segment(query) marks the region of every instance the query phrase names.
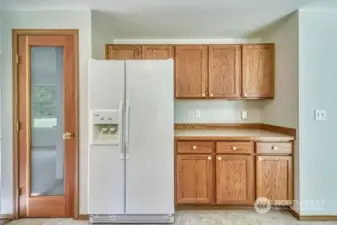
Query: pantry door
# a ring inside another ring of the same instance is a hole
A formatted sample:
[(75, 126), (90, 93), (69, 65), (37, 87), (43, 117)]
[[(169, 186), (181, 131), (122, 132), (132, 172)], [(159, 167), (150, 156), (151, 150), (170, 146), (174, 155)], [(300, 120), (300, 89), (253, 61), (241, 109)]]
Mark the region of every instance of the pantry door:
[(77, 124), (75, 60), (74, 36), (70, 35), (18, 35), (17, 40), (17, 59), (18, 127), (18, 189), (19, 203), (18, 207), (19, 217), (74, 217), (74, 196), (75, 190), (77, 147), (76, 141), (77, 137), (76, 131)]

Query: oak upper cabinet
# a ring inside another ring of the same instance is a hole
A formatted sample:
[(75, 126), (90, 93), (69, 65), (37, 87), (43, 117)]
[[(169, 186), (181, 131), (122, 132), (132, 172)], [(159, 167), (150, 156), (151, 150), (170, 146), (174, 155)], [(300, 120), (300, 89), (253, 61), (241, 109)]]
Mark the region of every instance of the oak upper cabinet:
[(209, 79), (208, 83), (209, 91), (209, 98), (215, 97), (228, 98), (236, 98), (240, 97), (241, 60), (241, 45), (209, 45), (209, 73), (208, 75)]
[(255, 44), (253, 45), (247, 44), (242, 46), (242, 97), (247, 98), (270, 98), (274, 97), (274, 44)]
[(138, 45), (106, 45), (106, 57), (107, 59), (124, 60), (130, 60), (141, 59), (141, 53), (142, 47)]
[(191, 98), (206, 97), (207, 86), (208, 68), (208, 55), (207, 53), (208, 47), (203, 45), (177, 45), (175, 48), (175, 96), (178, 98)]
[(254, 202), (254, 167), (253, 165), (254, 161), (252, 155), (216, 155), (216, 204), (247, 205), (252, 205)]
[(173, 57), (173, 47), (169, 45), (143, 45), (142, 48), (142, 59), (147, 60), (155, 60), (168, 59)]
[(257, 156), (256, 165), (256, 197), (263, 197), (267, 198), (273, 202), (275, 200), (292, 200), (292, 163), (291, 156)]
[(176, 204), (208, 204), (212, 202), (212, 194), (213, 190), (212, 185), (212, 155), (177, 155), (176, 166)]

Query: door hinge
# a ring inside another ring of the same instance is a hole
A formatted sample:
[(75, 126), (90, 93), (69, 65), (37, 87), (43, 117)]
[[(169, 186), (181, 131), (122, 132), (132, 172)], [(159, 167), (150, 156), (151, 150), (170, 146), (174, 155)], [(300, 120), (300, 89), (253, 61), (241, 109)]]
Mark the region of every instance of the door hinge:
[(22, 194), (22, 187), (18, 188), (18, 196), (21, 196)]
[(20, 122), (17, 122), (17, 131), (20, 131)]
[(16, 64), (19, 64), (20, 62), (20, 57), (17, 53), (16, 58)]

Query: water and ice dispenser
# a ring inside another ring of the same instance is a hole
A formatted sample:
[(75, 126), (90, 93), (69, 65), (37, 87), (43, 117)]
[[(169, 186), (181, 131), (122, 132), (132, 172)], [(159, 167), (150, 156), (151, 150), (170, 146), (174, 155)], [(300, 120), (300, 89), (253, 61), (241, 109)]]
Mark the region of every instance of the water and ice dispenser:
[(122, 130), (120, 126), (121, 117), (121, 113), (120, 110), (92, 110), (91, 113), (91, 145), (119, 145)]

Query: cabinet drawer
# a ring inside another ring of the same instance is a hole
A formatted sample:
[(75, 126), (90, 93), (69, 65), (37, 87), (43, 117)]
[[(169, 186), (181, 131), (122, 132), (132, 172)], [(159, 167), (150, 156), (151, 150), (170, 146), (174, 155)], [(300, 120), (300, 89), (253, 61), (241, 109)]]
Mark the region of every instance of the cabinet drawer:
[(216, 145), (216, 153), (234, 154), (243, 153), (249, 153), (247, 154), (253, 153), (253, 147), (254, 147), (252, 142), (217, 142)]
[(259, 142), (257, 143), (256, 144), (256, 151), (257, 153), (274, 154), (291, 154), (292, 152), (292, 143), (288, 142), (282, 143), (267, 143)]
[(213, 145), (213, 143), (211, 142), (177, 142), (177, 152), (180, 153), (212, 153)]

